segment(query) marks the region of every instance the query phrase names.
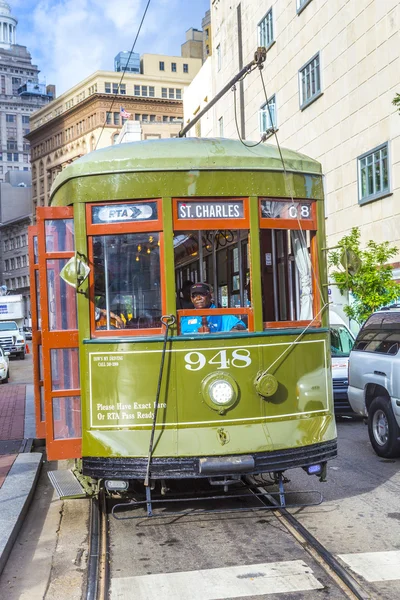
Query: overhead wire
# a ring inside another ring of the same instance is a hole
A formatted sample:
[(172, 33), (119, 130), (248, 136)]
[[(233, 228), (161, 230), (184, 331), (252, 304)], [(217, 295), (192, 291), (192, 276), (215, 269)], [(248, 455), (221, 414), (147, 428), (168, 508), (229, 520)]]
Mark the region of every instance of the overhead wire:
[[(148, 0), (140, 23), (133, 43), (130, 52), (127, 62), (122, 72), (120, 80), (118, 84), (117, 91), (113, 96), (111, 104), (107, 112), (111, 113), (113, 106), (115, 102), (116, 98), (120, 98), (119, 92), (121, 87), (122, 82), (128, 67), (130, 59), (132, 55), (138, 38), (143, 24), (148, 10), (151, 0)], [(107, 113), (99, 136), (94, 150), (96, 150), (100, 140), (106, 124), (107, 124)]]

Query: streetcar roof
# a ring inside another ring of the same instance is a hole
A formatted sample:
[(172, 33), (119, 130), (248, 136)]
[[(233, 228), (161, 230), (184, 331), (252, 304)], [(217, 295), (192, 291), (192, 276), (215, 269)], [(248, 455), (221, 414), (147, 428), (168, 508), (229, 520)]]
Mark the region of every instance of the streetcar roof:
[[(75, 161), (60, 173), (54, 183), (51, 196), (68, 180), (91, 175), (102, 175), (131, 172), (182, 171), (215, 170), (283, 171), (282, 160), (277, 146), (270, 144), (260, 144), (252, 147), (246, 146), (238, 140), (218, 138), (170, 138), (118, 144), (91, 152)], [(320, 163), (300, 153), (282, 147), (281, 149), (286, 171), (320, 175), (321, 171)]]

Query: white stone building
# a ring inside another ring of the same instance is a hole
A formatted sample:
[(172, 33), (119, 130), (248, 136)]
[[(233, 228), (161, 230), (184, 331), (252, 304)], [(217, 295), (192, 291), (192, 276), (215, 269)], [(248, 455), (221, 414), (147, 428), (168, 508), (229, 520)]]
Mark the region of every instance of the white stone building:
[[(399, 247), (393, 266), (400, 267), (400, 116), (392, 102), (396, 92), (400, 92), (400, 4), (398, 0), (229, 0), (211, 0), (212, 44), (213, 48), (211, 89), (213, 97), (251, 58), (258, 45), (267, 46), (267, 55), (263, 75), (270, 104), (271, 114), (280, 144), (306, 154), (321, 161), (325, 175), (328, 243), (331, 247), (353, 226), (360, 226), (363, 240), (388, 241)], [(259, 72), (255, 71), (236, 87), (238, 128), (235, 123), (234, 99), (232, 91), (212, 109), (207, 128), (201, 127), (202, 136), (209, 127), (211, 136), (238, 137), (238, 133), (247, 140), (258, 141), (271, 124)], [(185, 122), (191, 117), (202, 98), (195, 102), (190, 87), (186, 97), (192, 103), (185, 107)], [(274, 136), (270, 136), (266, 143), (275, 143)], [(201, 79), (201, 71), (193, 83)]]

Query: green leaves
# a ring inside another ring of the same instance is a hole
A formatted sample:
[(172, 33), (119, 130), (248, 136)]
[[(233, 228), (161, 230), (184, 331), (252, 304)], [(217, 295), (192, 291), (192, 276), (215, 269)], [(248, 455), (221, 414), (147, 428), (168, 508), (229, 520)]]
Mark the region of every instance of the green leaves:
[[(342, 293), (347, 291), (351, 292), (354, 300), (351, 306), (347, 306), (343, 309), (347, 315), (361, 324), (374, 312), (383, 306), (391, 303), (400, 297), (400, 285), (394, 282), (392, 278), (392, 268), (387, 262), (397, 254), (397, 248), (392, 246), (387, 242), (377, 243), (370, 239), (364, 251), (360, 247), (360, 228), (354, 227), (349, 234), (343, 237), (338, 244), (338, 248), (332, 251), (328, 258), (329, 267), (335, 269), (329, 274)], [(400, 106), (400, 94), (398, 102)]]

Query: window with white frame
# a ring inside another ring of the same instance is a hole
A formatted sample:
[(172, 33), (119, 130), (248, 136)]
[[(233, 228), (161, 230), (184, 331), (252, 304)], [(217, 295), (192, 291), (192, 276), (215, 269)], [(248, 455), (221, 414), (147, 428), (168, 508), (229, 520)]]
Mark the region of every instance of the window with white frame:
[(299, 70), (299, 80), (300, 102), (300, 107), (303, 108), (315, 100), (321, 93), (320, 57), (318, 53)]
[(268, 48), (272, 44), (274, 40), (273, 31), (273, 20), (272, 7), (260, 22), (258, 25), (259, 37), (259, 45)]
[(311, 1), (312, 0), (297, 0), (297, 13), (299, 14)]
[(220, 71), (221, 69), (222, 62), (221, 61), (221, 48), (219, 43), (217, 47), (216, 46), (217, 60), (217, 71)]
[(358, 169), (359, 201), (360, 204), (379, 198), (390, 193), (390, 182), (389, 159), (388, 143), (386, 143), (358, 157)]
[(262, 134), (272, 132), (277, 128), (276, 111), (276, 99), (274, 94), (268, 101), (268, 102), (263, 104), (260, 109), (259, 114), (260, 133)]

